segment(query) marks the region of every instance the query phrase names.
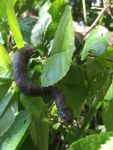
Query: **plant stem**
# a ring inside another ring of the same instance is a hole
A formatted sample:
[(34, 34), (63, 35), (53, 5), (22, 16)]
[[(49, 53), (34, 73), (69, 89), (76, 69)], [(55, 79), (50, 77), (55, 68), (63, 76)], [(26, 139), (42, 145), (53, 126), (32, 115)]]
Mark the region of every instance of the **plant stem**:
[(83, 13), (85, 25), (87, 25), (87, 17), (86, 8), (86, 4), (85, 0), (82, 0), (83, 9)]
[(96, 7), (91, 7), (92, 10), (99, 10), (99, 11), (103, 9), (104, 8)]

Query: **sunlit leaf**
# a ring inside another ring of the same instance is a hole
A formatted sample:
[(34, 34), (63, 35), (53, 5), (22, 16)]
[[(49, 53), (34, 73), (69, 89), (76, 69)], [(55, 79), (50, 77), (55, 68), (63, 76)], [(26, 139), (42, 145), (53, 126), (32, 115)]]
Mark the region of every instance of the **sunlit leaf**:
[(90, 53), (90, 50), (97, 56), (101, 55), (106, 49), (108, 45), (108, 41), (110, 37), (109, 34), (108, 29), (102, 26), (98, 26), (89, 34), (88, 38), (85, 43), (83, 49), (81, 53), (81, 60), (87, 59), (86, 58), (88, 54), (89, 51)]
[(0, 136), (1, 136), (10, 128), (14, 121), (16, 116), (18, 113), (18, 107), (17, 102), (14, 102), (10, 105), (9, 106), (5, 111), (0, 118)]
[(55, 0), (49, 10), (49, 12), (52, 16), (52, 20), (56, 22), (57, 21), (59, 20), (64, 10), (65, 2), (65, 0), (56, 0), (56, 2)]
[(87, 63), (87, 72), (88, 80), (90, 84), (90, 91), (89, 93), (90, 97), (97, 96), (98, 96), (98, 98), (102, 100), (106, 94), (107, 90), (108, 90), (112, 80), (112, 74), (108, 73), (104, 66), (102, 65), (101, 64), (98, 60), (90, 59), (89, 59)]
[(34, 143), (37, 148), (37, 149), (41, 150), (45, 149), (43, 150), (48, 150), (48, 138), (49, 130), (47, 120), (47, 106), (42, 100), (40, 97), (36, 98), (26, 96), (22, 95), (21, 97), (21, 101), (24, 106), (31, 114), (33, 116), (31, 124), (30, 129), (31, 136)]
[(4, 44), (4, 42), (1, 32), (0, 33), (0, 44)]
[(113, 80), (112, 83), (110, 87), (109, 88), (108, 93), (107, 91), (105, 98), (104, 96), (104, 100), (102, 112), (102, 116), (103, 122), (105, 126), (108, 131), (113, 131), (113, 116), (112, 118), (113, 112)]
[(72, 25), (72, 18), (71, 11), (69, 7), (66, 7), (62, 17), (61, 18), (58, 28), (56, 32), (54, 41), (51, 53), (51, 57), (48, 59), (43, 68), (41, 76), (41, 82), (43, 86), (47, 86), (55, 84), (57, 82), (63, 78), (66, 74), (69, 69), (70, 66), (72, 61), (72, 56), (75, 49), (74, 44), (74, 33)]
[(58, 25), (60, 21), (62, 15), (65, 9), (65, 1), (63, 0), (56, 0), (56, 2), (55, 0), (49, 9), (49, 13), (50, 13), (52, 17), (52, 21), (50, 25), (49, 26), (48, 30), (47, 31), (47, 39), (52, 40), (54, 38), (56, 31), (58, 27)]
[[(9, 103), (11, 103), (11, 101), (15, 98), (15, 99), (18, 98), (14, 96), (16, 95), (15, 90), (16, 87), (12, 84), (10, 88), (6, 94), (0, 101), (0, 117), (2, 115), (5, 110), (8, 106)], [(15, 95), (13, 94), (15, 93)]]
[(49, 59), (44, 66), (42, 73), (41, 79), (43, 87), (44, 86), (48, 86), (53, 84), (57, 82), (61, 79), (63, 78), (63, 77), (69, 69), (70, 61), (69, 56), (68, 58), (68, 53), (62, 52), (59, 53), (54, 55), (49, 58)]
[(21, 141), (24, 137), (29, 126), (31, 119), (30, 115), (27, 112), (23, 111), (19, 114), (18, 114), (14, 122), (10, 128), (0, 139), (0, 149), (3, 150), (15, 150), (18, 146)]
[(15, 4), (17, 0), (12, 0), (13, 4)]
[(46, 2), (45, 0), (45, 2), (41, 7), (39, 11), (39, 16), (41, 16), (46, 13), (47, 13), (49, 8), (50, 8), (51, 4), (51, 2), (47, 0)]
[(0, 17), (5, 17), (7, 15), (6, 10), (6, 0), (0, 0)]
[(61, 89), (62, 90), (66, 100), (66, 102), (70, 109), (72, 110), (73, 114), (76, 118), (80, 116), (81, 111), (85, 103), (85, 100), (88, 95), (88, 92), (87, 83), (85, 71), (78, 66), (76, 65), (72, 65), (70, 68), (69, 72), (66, 75), (58, 84), (59, 85), (59, 89)]
[(0, 80), (3, 81), (11, 81), (13, 77), (12, 76), (11, 71), (13, 70), (9, 69), (11, 70), (5, 70), (4, 68), (0, 68)]
[(113, 137), (110, 137), (109, 140), (107, 140), (105, 144), (102, 144), (100, 149), (98, 150), (113, 150)]
[(34, 19), (29, 17), (24, 19), (23, 19), (19, 21), (19, 26), (23, 36), (24, 42), (25, 40), (28, 44), (30, 41), (31, 32), (33, 28), (33, 27), (35, 24), (37, 20), (38, 19)]
[(53, 55), (57, 53), (64, 52), (68, 52), (68, 55), (71, 56), (72, 56), (73, 53), (75, 49), (74, 42), (74, 32), (72, 22), (72, 16), (71, 12), (70, 7), (67, 6), (66, 8), (65, 6), (65, 10), (62, 16), (57, 30), (55, 36), (53, 45), (51, 53), (51, 55)]
[(113, 137), (113, 133), (111, 132), (112, 133), (108, 133), (110, 132), (106, 133), (94, 135), (87, 136), (87, 137), (80, 140), (78, 140), (78, 141), (73, 143), (68, 150), (98, 150), (101, 146), (103, 144), (111, 137)]
[(11, 30), (14, 37), (14, 39), (16, 43), (18, 48), (20, 48), (24, 46), (24, 45), (21, 33), (19, 27), (18, 23), (14, 9), (14, 7), (12, 1), (13, 0), (6, 0), (6, 8), (7, 12), (8, 22), (10, 27), (10, 31)]
[(2, 67), (6, 70), (8, 70), (9, 69), (11, 64), (11, 60), (8, 53), (2, 44), (0, 44), (0, 67)]
[(36, 47), (41, 48), (39, 49), (44, 48), (45, 44), (44, 46), (44, 42), (46, 45), (45, 41), (46, 43), (46, 38), (45, 37), (48, 27), (51, 22), (51, 15), (50, 17), (49, 13), (46, 13), (44, 14), (40, 17), (38, 21), (34, 27), (32, 31), (31, 40), (32, 44)]
[[(0, 17), (6, 17), (7, 15), (6, 2), (8, 1), (4, 0), (0, 0)], [(14, 5), (15, 4), (17, 0), (13, 0), (10, 2)]]
[(0, 81), (0, 100), (2, 100), (2, 99), (5, 95), (9, 89), (11, 85), (12, 82), (10, 81)]

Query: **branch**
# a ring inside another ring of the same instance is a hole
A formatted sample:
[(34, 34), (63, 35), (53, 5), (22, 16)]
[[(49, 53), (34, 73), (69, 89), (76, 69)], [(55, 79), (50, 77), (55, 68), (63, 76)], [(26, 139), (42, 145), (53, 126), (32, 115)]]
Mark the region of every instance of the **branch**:
[(98, 22), (100, 18), (104, 13), (110, 6), (109, 4), (104, 8), (103, 8), (99, 15), (90, 27), (88, 31), (83, 35), (83, 38), (85, 38), (90, 31), (95, 27)]

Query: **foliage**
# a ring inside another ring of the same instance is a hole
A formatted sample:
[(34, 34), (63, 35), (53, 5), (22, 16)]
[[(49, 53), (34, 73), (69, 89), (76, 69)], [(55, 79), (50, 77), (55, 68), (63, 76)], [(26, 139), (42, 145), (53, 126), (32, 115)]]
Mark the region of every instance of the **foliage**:
[[(113, 52), (113, 46), (109, 46), (108, 42), (110, 38), (109, 33), (109, 28), (111, 31), (112, 22), (107, 25), (105, 17), (108, 15), (106, 13), (99, 21), (99, 25), (89, 33), (89, 35), (85, 41), (79, 39), (79, 36), (74, 32), (73, 25), (73, 18), (79, 22), (83, 22), (82, 5), (82, 1), (78, 0), (76, 2), (73, 0), (29, 0), (29, 2), (26, 0), (1, 0), (0, 5), (0, 81), (0, 150), (15, 150), (17, 149), (22, 150), (26, 149), (31, 150), (31, 149), (35, 150), (62, 150), (66, 149), (71, 150), (85, 150), (89, 149), (94, 150), (98, 149), (103, 150), (107, 147), (108, 150), (113, 150), (113, 120), (112, 116), (113, 112)], [(72, 110), (74, 121), (70, 124), (62, 123), (57, 114), (57, 110), (52, 97), (32, 97), (23, 95), (16, 85), (13, 73), (12, 64), (14, 52), (19, 48), (23, 47), (25, 43), (33, 45), (38, 52), (38, 56), (31, 58), (28, 65), (29, 67), (28, 75), (31, 79), (33, 81), (46, 87), (54, 85), (61, 89), (65, 96), (67, 106)], [(87, 10), (87, 15), (89, 12), (87, 23), (90, 24), (97, 14), (93, 11)], [(91, 1), (88, 0), (86, 6), (87, 8), (91, 7)], [(92, 13), (94, 17), (89, 18)], [(80, 47), (75, 39), (79, 41)]]

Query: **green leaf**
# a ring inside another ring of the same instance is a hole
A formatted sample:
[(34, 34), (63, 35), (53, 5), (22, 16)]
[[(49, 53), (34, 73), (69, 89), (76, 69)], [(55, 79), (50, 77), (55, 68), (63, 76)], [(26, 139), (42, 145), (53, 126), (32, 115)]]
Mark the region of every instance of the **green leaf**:
[(0, 68), (4, 68), (4, 70), (8, 70), (9, 69), (11, 64), (11, 60), (8, 53), (2, 44), (0, 44)]
[(48, 150), (48, 146), (49, 132), (49, 126), (47, 122), (46, 117), (45, 119), (41, 117), (40, 119), (38, 118), (33, 117), (33, 119), (31, 123), (30, 131), (32, 139), (34, 142), (38, 150)]
[(107, 90), (108, 90), (112, 80), (112, 74), (110, 74), (108, 70), (106, 70), (105, 66), (101, 65), (101, 63), (97, 60), (89, 59), (87, 63), (87, 74), (90, 88), (89, 86), (90, 93), (89, 91), (89, 96), (90, 98), (94, 96), (94, 97), (97, 96), (98, 98), (98, 99), (102, 100), (106, 94)]
[(1, 31), (0, 33), (0, 44), (4, 44), (4, 40), (3, 39)]
[(102, 116), (103, 122), (108, 132), (109, 131), (113, 131), (113, 116), (112, 118), (113, 114), (113, 80), (112, 83), (105, 97), (104, 96), (104, 101), (102, 111)]
[(42, 107), (43, 109), (47, 107), (46, 106), (40, 97), (35, 97), (37, 98), (34, 97), (26, 96), (22, 94), (21, 95), (20, 99), (23, 105), (27, 110), (28, 111), (34, 116), (38, 118), (40, 118), (42, 111)]
[(69, 70), (70, 60), (68, 56), (68, 53), (62, 52), (59, 53), (55, 55), (51, 56), (44, 66), (42, 72), (41, 79), (43, 87), (44, 86), (48, 86), (53, 84), (57, 82), (64, 77), (68, 70)]
[(5, 1), (7, 0), (0, 0), (0, 17), (5, 17), (6, 15), (6, 2)]
[[(58, 26), (58, 23), (55, 22), (53, 22), (49, 26), (47, 31), (46, 38), (51, 42), (52, 41), (52, 44), (53, 44), (53, 38), (54, 38)], [(51, 49), (52, 49), (52, 45), (51, 45)], [(48, 50), (50, 52), (51, 50)], [(51, 43), (50, 44), (51, 44)]]
[(41, 82), (43, 86), (49, 86), (54, 84), (60, 80), (65, 76), (68, 71), (72, 61), (72, 56), (74, 52), (75, 49), (74, 44), (74, 33), (72, 25), (72, 17), (70, 8), (67, 6), (61, 18), (58, 28), (56, 32), (54, 41), (51, 53), (51, 57), (48, 59), (43, 68), (41, 76)]
[(111, 137), (113, 137), (113, 133), (111, 132), (107, 132), (109, 133), (104, 133), (100, 134), (87, 136), (87, 137), (80, 140), (78, 140), (78, 141), (73, 143), (68, 150), (98, 150), (101, 146), (103, 144)]
[(42, 6), (40, 7), (39, 12), (39, 16), (41, 16), (46, 13), (47, 13), (51, 5), (51, 1), (47, 0), (46, 0)]
[(33, 116), (30, 128), (30, 131), (32, 139), (38, 150), (48, 150), (48, 138), (49, 130), (48, 126), (49, 128), (47, 121), (47, 106), (42, 100), (39, 96), (38, 98), (30, 97), (22, 95), (21, 97), (21, 101), (24, 106), (31, 114)]
[(0, 81), (0, 100), (4, 97), (11, 85), (11, 81)]
[(88, 54), (88, 51), (89, 53), (91, 49), (95, 55), (98, 56), (102, 54), (106, 49), (108, 45), (108, 41), (110, 37), (109, 34), (108, 29), (102, 26), (98, 26), (89, 34), (88, 38), (85, 43), (83, 49), (81, 53), (81, 60), (87, 59), (86, 58)]
[(30, 115), (27, 112), (23, 111), (19, 114), (18, 114), (14, 122), (10, 128), (0, 139), (0, 149), (3, 150), (15, 150), (18, 146), (21, 141), (24, 137), (29, 126), (31, 119)]
[(70, 146), (74, 141), (75, 143), (76, 137), (76, 136), (79, 130), (77, 128), (73, 127), (69, 128), (67, 133), (65, 137), (65, 142), (69, 144)]
[(10, 31), (11, 30), (14, 37), (14, 39), (18, 48), (24, 47), (24, 45), (22, 37), (18, 23), (14, 9), (14, 7), (12, 1), (13, 0), (6, 0), (6, 4), (7, 12), (8, 22), (10, 27)]
[(15, 4), (17, 0), (12, 0), (13, 4)]
[[(35, 0), (29, 0), (29, 2), (25, 0), (19, 0), (17, 3), (19, 8), (18, 9), (18, 15), (20, 16), (26, 11), (30, 11), (31, 13), (31, 7), (34, 8), (33, 3), (34, 5)], [(36, 4), (37, 4), (37, 3), (36, 2)], [(16, 4), (16, 6), (17, 6), (17, 5)]]
[(113, 98), (113, 79), (111, 83), (111, 84), (104, 98), (106, 103), (106, 101), (110, 102)]
[(63, 79), (58, 83), (58, 87), (62, 90), (64, 95), (66, 99), (66, 102), (70, 109), (72, 110), (73, 114), (76, 118), (80, 116), (81, 111), (85, 103), (85, 100), (88, 95), (87, 80), (85, 71), (75, 64), (71, 66), (69, 71)]
[(113, 137), (110, 137), (109, 140), (107, 140), (105, 144), (102, 144), (100, 149), (98, 150), (113, 150)]
[[(2, 35), (0, 37), (1, 38), (1, 41), (0, 42), (1, 44), (5, 44), (5, 41), (7, 41), (7, 35), (9, 34), (9, 28), (7, 23), (7, 20), (3, 18), (1, 19), (1, 21), (0, 21), (0, 34)], [(2, 38), (1, 37), (2, 36)], [(3, 39), (2, 39), (3, 38)]]
[(5, 81), (3, 82), (8, 81), (10, 81), (11, 83), (13, 76), (12, 78), (12, 74), (11, 73), (12, 69), (8, 70), (4, 70), (4, 68), (0, 68), (0, 81)]
[(10, 105), (9, 106), (5, 111), (0, 118), (0, 136), (1, 136), (10, 128), (14, 121), (16, 116), (18, 113), (18, 107), (17, 102), (14, 102)]
[[(0, 0), (0, 11), (1, 9), (0, 13), (0, 17), (6, 17), (7, 15), (6, 2), (6, 0)], [(12, 2), (13, 6), (15, 4), (17, 0), (12, 0), (11, 4)]]
[(65, 9), (60, 21), (58, 28), (56, 32), (53, 45), (51, 53), (51, 55), (53, 55), (57, 53), (64, 52), (68, 52), (69, 56), (73, 56), (72, 55), (75, 49), (74, 42), (74, 32), (72, 22), (72, 16), (71, 11), (69, 6), (68, 6), (66, 7), (65, 8)]
[(27, 41), (25, 42), (30, 43), (30, 39), (31, 33), (32, 30), (34, 25), (35, 25), (37, 20), (29, 17), (21, 20), (20, 19), (19, 26), (23, 36), (24, 41)]
[[(52, 21), (50, 25), (49, 26), (48, 30), (47, 31), (47, 36), (46, 34), (47, 38), (47, 39), (52, 40), (54, 38), (56, 31), (58, 27), (58, 25), (60, 21), (60, 20), (65, 8), (65, 1), (63, 0), (57, 0), (55, 1), (54, 1), (49, 10), (49, 14), (50, 13), (52, 17)], [(51, 51), (50, 49), (49, 52)]]
[(64, 10), (65, 4), (65, 0), (56, 0), (56, 2), (55, 0), (49, 10), (49, 12), (52, 16), (52, 20), (56, 22), (57, 20), (58, 22)]
[(35, 150), (36, 148), (31, 138), (30, 134), (29, 134), (21, 145), (20, 144), (19, 150), (27, 150), (25, 149), (30, 150)]
[(100, 63), (103, 67), (107, 68), (107, 71), (108, 69), (111, 73), (113, 69), (113, 63), (112, 65), (113, 57), (113, 47), (112, 46), (108, 46), (106, 50), (103, 54), (98, 57), (97, 58)]
[(46, 41), (46, 40), (45, 36), (49, 25), (51, 22), (51, 15), (50, 17), (49, 13), (46, 13), (44, 14), (40, 17), (38, 21), (34, 27), (32, 31), (31, 40), (32, 44), (36, 47), (40, 48), (41, 49), (45, 48), (45, 45), (44, 45)]
[(11, 101), (15, 91), (15, 89), (12, 89), (13, 85), (12, 85), (6, 94), (0, 101), (0, 116), (1, 116), (8, 105)]

